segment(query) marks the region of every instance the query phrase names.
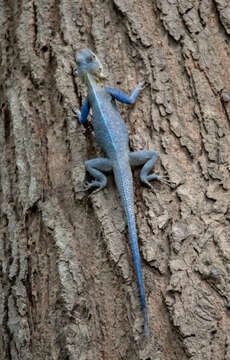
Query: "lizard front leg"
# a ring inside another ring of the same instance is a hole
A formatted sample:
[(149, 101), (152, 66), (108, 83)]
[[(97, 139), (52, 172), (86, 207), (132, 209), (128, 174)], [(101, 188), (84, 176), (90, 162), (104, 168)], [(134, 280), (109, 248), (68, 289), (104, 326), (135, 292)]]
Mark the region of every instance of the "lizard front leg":
[(152, 150), (141, 150), (143, 151), (139, 151), (133, 152), (129, 154), (130, 164), (132, 166), (137, 166), (144, 165), (141, 171), (140, 175), (141, 181), (147, 185), (151, 188), (152, 188), (152, 186), (149, 181), (156, 179), (163, 182), (167, 184), (170, 184), (169, 180), (168, 182), (168, 177), (163, 176), (159, 176), (155, 174), (154, 173), (150, 174), (149, 173), (152, 169), (158, 157), (158, 153)]
[(137, 85), (133, 91), (130, 96), (117, 89), (109, 87), (104, 88), (116, 99), (116, 100), (126, 104), (133, 104), (135, 101), (140, 91), (144, 89), (145, 85), (145, 81), (142, 81)]
[(94, 187), (98, 188), (92, 192), (95, 193), (99, 191), (105, 187), (107, 183), (107, 177), (102, 173), (104, 172), (108, 172), (112, 170), (112, 163), (110, 159), (106, 158), (95, 158), (97, 159), (92, 159), (85, 162), (85, 165), (87, 170), (95, 179), (95, 180), (88, 184), (87, 183), (86, 190), (87, 190), (93, 187)]
[(78, 120), (81, 124), (85, 124), (87, 122), (87, 118), (89, 113), (90, 108), (90, 104), (87, 96), (85, 99), (81, 108), (81, 110), (80, 110), (76, 108), (72, 109), (73, 113), (74, 113)]

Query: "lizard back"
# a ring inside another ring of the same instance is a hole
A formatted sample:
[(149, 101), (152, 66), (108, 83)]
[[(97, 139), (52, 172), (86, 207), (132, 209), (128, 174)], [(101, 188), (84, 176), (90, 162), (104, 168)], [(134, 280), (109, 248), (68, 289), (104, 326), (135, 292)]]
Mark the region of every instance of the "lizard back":
[(105, 87), (98, 86), (94, 83), (93, 85), (91, 82), (91, 87), (89, 93), (89, 100), (92, 108), (93, 116), (93, 127), (95, 132), (96, 138), (97, 143), (104, 151), (110, 159), (116, 159), (122, 155), (123, 156), (129, 153), (128, 138), (128, 132), (124, 122), (118, 110), (115, 102), (110, 94), (106, 91)]

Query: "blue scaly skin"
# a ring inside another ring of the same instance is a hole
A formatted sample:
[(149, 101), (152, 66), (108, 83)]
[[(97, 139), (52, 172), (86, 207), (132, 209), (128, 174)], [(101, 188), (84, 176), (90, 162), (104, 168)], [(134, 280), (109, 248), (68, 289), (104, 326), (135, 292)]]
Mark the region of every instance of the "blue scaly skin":
[(154, 151), (142, 151), (130, 152), (129, 147), (128, 132), (124, 122), (120, 115), (116, 105), (115, 99), (126, 104), (133, 104), (139, 93), (144, 87), (144, 82), (139, 83), (134, 90), (130, 97), (116, 89), (104, 86), (104, 77), (101, 64), (96, 55), (91, 51), (86, 48), (76, 59), (78, 70), (78, 75), (88, 88), (88, 94), (82, 106), (81, 111), (77, 110), (74, 111), (81, 123), (86, 124), (89, 109), (92, 108), (93, 118), (93, 126), (98, 144), (103, 150), (107, 156), (106, 158), (99, 158), (86, 161), (85, 165), (88, 172), (96, 179), (88, 185), (87, 189), (94, 187), (96, 192), (104, 188), (107, 182), (107, 177), (102, 173), (113, 171), (117, 188), (121, 197), (126, 216), (137, 278), (141, 302), (144, 318), (144, 333), (147, 338), (148, 332), (148, 324), (146, 303), (142, 275), (134, 212), (133, 180), (132, 177), (131, 166), (144, 165), (141, 171), (140, 176), (141, 180), (150, 187), (152, 187), (149, 181), (156, 179), (167, 182), (166, 178), (158, 176), (154, 174), (149, 174), (157, 159), (157, 153)]

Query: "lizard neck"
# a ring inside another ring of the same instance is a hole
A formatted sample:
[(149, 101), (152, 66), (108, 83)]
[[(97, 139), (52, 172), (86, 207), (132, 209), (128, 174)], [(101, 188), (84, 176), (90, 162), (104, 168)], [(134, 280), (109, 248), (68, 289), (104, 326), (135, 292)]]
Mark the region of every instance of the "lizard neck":
[(90, 91), (97, 89), (99, 89), (103, 88), (104, 85), (102, 80), (97, 77), (94, 76), (88, 73), (86, 75), (86, 83), (89, 90)]

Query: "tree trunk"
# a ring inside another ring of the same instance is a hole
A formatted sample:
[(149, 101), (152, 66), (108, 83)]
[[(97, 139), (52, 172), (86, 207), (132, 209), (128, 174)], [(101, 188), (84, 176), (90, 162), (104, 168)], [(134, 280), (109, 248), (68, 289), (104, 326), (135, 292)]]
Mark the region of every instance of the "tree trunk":
[[(0, 130), (0, 355), (1, 360), (55, 360), (100, 360), (136, 359), (149, 360), (230, 360), (230, 209), (230, 120), (230, 6), (228, 0), (124, 0), (87, 1), (71, 0), (17, 0), (0, 0), (0, 38), (1, 46), (0, 103), (1, 107)], [(96, 146), (91, 124), (84, 127), (78, 124), (72, 112), (72, 107), (80, 107), (87, 91), (75, 75), (75, 56), (84, 48), (89, 48), (96, 53), (104, 66), (108, 84), (129, 93), (144, 77), (149, 85), (140, 93), (135, 106), (118, 105), (129, 131), (131, 150), (153, 149), (159, 152), (159, 159), (155, 167), (156, 173), (169, 175), (171, 186), (154, 181), (154, 192), (140, 184), (138, 169), (134, 171), (135, 210), (149, 319), (149, 338), (143, 339), (142, 314), (123, 208), (112, 175), (105, 190), (90, 197), (84, 192), (85, 170), (84, 161), (102, 155), (102, 151)]]

